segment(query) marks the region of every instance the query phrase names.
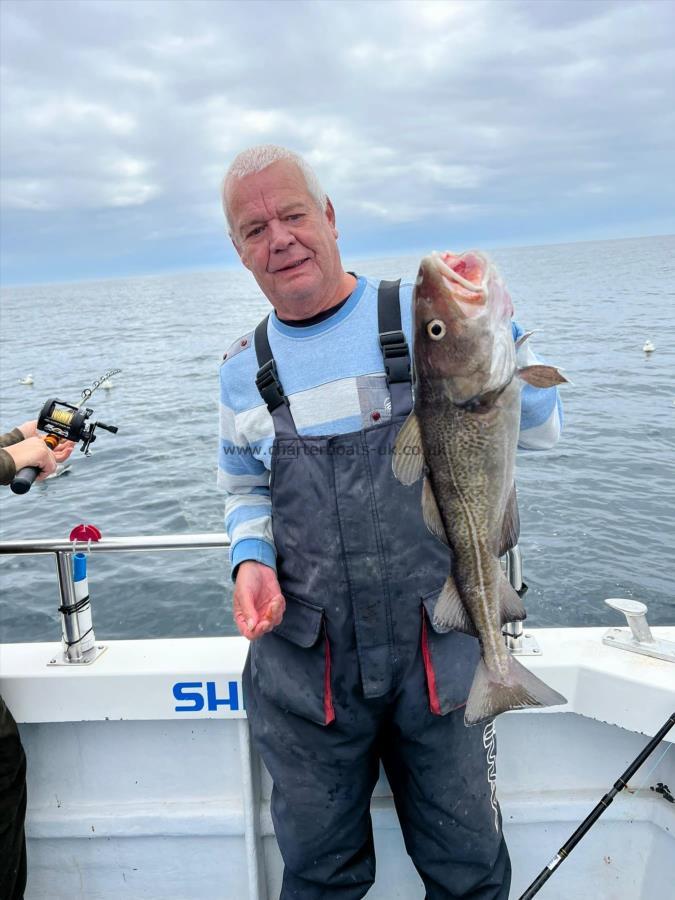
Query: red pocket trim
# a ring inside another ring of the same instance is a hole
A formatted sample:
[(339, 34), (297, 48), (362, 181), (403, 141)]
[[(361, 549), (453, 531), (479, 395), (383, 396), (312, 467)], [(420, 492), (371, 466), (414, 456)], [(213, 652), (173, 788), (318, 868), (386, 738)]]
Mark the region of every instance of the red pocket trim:
[(424, 607), (422, 607), (422, 652), (429, 696), (430, 709), (433, 714), (441, 716), (441, 711), (440, 702), (438, 697), (434, 670), (427, 638), (427, 625)]
[(331, 660), (330, 647), (328, 639), (326, 627), (324, 622), (325, 659), (324, 682), (324, 703), (325, 725), (331, 724), (335, 719), (334, 709), (332, 699), (331, 676)]

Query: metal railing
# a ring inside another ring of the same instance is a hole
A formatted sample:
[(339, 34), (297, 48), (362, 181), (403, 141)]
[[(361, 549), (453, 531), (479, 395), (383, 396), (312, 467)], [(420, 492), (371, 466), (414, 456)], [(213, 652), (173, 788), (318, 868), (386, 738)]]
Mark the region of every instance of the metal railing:
[[(224, 549), (230, 546), (230, 540), (226, 533), (204, 533), (102, 538), (97, 541), (73, 541), (62, 539), (44, 539), (0, 542), (0, 555), (43, 554), (55, 554), (60, 600), (59, 612), (61, 616), (63, 655), (52, 660), (52, 665), (90, 664), (105, 650), (105, 646), (96, 644), (89, 597), (77, 597), (73, 577), (73, 559), (75, 554), (83, 551), (87, 553), (112, 552), (186, 550), (218, 548)], [(506, 623), (503, 629), (505, 640), (510, 650), (517, 654), (539, 654), (539, 649), (529, 636), (523, 634), (522, 622)], [(517, 544), (502, 558), (505, 574), (517, 593), (523, 588), (521, 552)]]
[(230, 540), (226, 533), (183, 534), (102, 538), (98, 541), (73, 541), (66, 539), (44, 539), (0, 542), (0, 555), (25, 554), (37, 554), (67, 552), (73, 553), (82, 550), (89, 552), (105, 552), (126, 551), (225, 548), (230, 547)]
[(79, 596), (73, 578), (73, 562), (76, 553), (87, 553), (141, 551), (191, 550), (212, 548), (223, 549), (230, 547), (230, 538), (224, 533), (205, 533), (201, 534), (185, 534), (102, 538), (97, 541), (73, 541), (62, 539), (44, 539), (0, 542), (0, 555), (22, 555), (53, 554), (56, 562), (60, 601), (59, 610), (62, 628), (62, 656), (53, 658), (51, 665), (91, 664), (105, 649), (105, 645), (96, 644), (89, 596)]

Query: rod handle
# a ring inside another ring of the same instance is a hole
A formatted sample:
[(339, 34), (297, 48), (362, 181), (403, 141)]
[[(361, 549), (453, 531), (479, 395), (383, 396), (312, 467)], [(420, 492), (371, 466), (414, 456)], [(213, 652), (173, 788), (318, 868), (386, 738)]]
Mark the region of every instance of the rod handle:
[(36, 467), (30, 467), (28, 466), (21, 469), (17, 472), (10, 486), (12, 492), (19, 495), (27, 493), (40, 473), (40, 469)]
[[(12, 492), (19, 495), (27, 493), (30, 489), (32, 485), (41, 472), (41, 468), (27, 466), (19, 470), (16, 474), (10, 486)], [(60, 442), (59, 437), (50, 433), (42, 438), (44, 442), (52, 451), (57, 447)]]

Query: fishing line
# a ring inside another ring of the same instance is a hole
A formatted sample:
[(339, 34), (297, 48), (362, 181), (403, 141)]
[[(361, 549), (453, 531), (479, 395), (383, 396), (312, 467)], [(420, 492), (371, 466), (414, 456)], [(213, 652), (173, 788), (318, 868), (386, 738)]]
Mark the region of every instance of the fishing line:
[(637, 788), (631, 788), (627, 786), (628, 793), (636, 793), (644, 789), (652, 774), (656, 769), (673, 746), (673, 743), (668, 743), (668, 745), (652, 768), (648, 772), (643, 783)]

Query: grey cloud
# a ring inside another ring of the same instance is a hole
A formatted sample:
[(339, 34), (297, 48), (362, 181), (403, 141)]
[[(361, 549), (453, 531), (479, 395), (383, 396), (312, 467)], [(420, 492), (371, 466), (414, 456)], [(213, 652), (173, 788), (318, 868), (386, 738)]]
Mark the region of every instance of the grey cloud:
[[(489, 231), (491, 221), (513, 221), (517, 234), (574, 235), (575, 224), (597, 219), (598, 236), (623, 213), (628, 233), (639, 226), (630, 211), (661, 221), (670, 214), (675, 196), (667, 178), (675, 133), (671, 101), (675, 66), (671, 44), (675, 15), (671, 4), (634, 2), (337, 2), (147, 2), (143, 0), (2, 2), (2, 160), (5, 250), (15, 261), (36, 252), (30, 234), (58, 234), (53, 217), (67, 217), (69, 235), (81, 231), (91, 254), (114, 242), (125, 255), (133, 244), (172, 245), (182, 237), (186, 247), (220, 246), (223, 229), (217, 193), (220, 177), (230, 157), (248, 143), (284, 142), (309, 156), (337, 206), (346, 232), (389, 234), (381, 225), (441, 229), (463, 217)], [(192, 261), (197, 265), (216, 261), (207, 254)]]

